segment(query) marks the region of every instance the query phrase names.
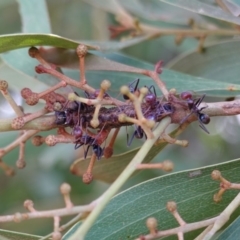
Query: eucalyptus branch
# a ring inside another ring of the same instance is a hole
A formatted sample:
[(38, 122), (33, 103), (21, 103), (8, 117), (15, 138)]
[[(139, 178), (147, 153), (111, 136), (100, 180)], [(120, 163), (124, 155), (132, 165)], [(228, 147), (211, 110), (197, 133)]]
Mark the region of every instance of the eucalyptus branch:
[(34, 135), (39, 131), (37, 130), (28, 130), (30, 131), (26, 131), (14, 141), (4, 148), (0, 149), (0, 158), (4, 156), (4, 155), (12, 150), (23, 142), (24, 142)]
[(133, 36), (142, 34), (149, 35), (149, 38), (157, 37), (165, 35), (173, 35), (180, 36), (181, 40), (187, 37), (195, 37), (201, 39), (211, 35), (212, 36), (231, 36), (240, 35), (240, 30), (229, 30), (225, 28), (220, 28), (216, 27), (215, 29), (204, 29), (200, 28), (194, 23), (192, 19), (189, 19), (189, 23), (190, 27), (195, 26), (191, 29), (176, 29), (170, 28), (172, 29), (160, 28), (156, 27), (149, 24), (146, 24), (139, 21), (122, 7), (121, 4), (116, 1), (118, 10), (116, 15), (116, 19), (122, 27), (112, 27), (109, 29), (113, 32), (112, 37), (116, 37), (119, 34), (125, 31), (131, 30)]
[(75, 206), (70, 209), (68, 208), (55, 209), (46, 211), (38, 211), (26, 213), (17, 213), (13, 215), (10, 215), (0, 216), (0, 222), (2, 223), (7, 222), (11, 222), (15, 221), (17, 222), (23, 220), (41, 218), (51, 218), (55, 216), (55, 215), (60, 216), (66, 216), (71, 215), (78, 214), (81, 212), (88, 212), (92, 211), (93, 207), (92, 203), (87, 205), (79, 206)]
[[(220, 116), (231, 116), (240, 114), (240, 100), (236, 100), (232, 101), (221, 102), (207, 103), (202, 103), (199, 108), (206, 106), (208, 107), (201, 111), (207, 114), (211, 117)], [(54, 115), (50, 115), (48, 116), (44, 116), (30, 121), (24, 125), (21, 129), (22, 130), (35, 130), (44, 131), (51, 130), (51, 129), (59, 127), (55, 123), (55, 117)], [(176, 106), (175, 110), (171, 118), (172, 119), (172, 123), (180, 123), (183, 118), (187, 116), (188, 112), (179, 105), (177, 106)], [(0, 119), (0, 132), (10, 131), (14, 131), (15, 130), (11, 125), (13, 119)], [(187, 120), (189, 124), (190, 123), (197, 120), (197, 118), (193, 113)], [(30, 117), (26, 118), (30, 119)]]
[(171, 120), (169, 117), (165, 117), (161, 122), (157, 128), (153, 131), (154, 138), (152, 139), (147, 139), (146, 141), (138, 152), (129, 164), (117, 179), (109, 188), (103, 195), (102, 200), (90, 214), (80, 227), (69, 239), (70, 240), (79, 240), (84, 239), (85, 236), (90, 228), (104, 208), (115, 194), (116, 194), (121, 187), (132, 174), (136, 169), (136, 165), (142, 162), (149, 151), (161, 134), (165, 131), (166, 127), (170, 124)]
[[(188, 232), (205, 227), (210, 225), (214, 223), (218, 218), (219, 217), (215, 217), (213, 218), (197, 222), (186, 224), (186, 225), (171, 229), (162, 231), (158, 231), (154, 236), (151, 234), (145, 235), (143, 239), (145, 240), (149, 240), (156, 239), (160, 237), (170, 236), (171, 235), (175, 235), (179, 233), (179, 232), (183, 232), (184, 233)], [(141, 238), (137, 238), (136, 240), (141, 240)]]

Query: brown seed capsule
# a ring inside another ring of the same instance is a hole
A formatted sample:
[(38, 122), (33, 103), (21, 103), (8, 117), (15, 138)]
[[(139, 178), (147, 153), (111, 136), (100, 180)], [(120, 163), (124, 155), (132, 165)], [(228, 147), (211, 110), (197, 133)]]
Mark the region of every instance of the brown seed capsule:
[(13, 119), (11, 125), (13, 129), (18, 130), (22, 128), (25, 124), (24, 118), (22, 117), (15, 117), (17, 118)]
[(82, 181), (86, 184), (90, 184), (92, 182), (93, 178), (93, 177), (92, 173), (87, 172), (85, 173), (84, 173), (82, 177)]
[(97, 128), (99, 125), (99, 120), (97, 119), (93, 119), (90, 121), (90, 125), (94, 128)]
[(0, 90), (4, 91), (7, 90), (8, 86), (8, 85), (7, 81), (3, 80), (0, 80)]
[(14, 219), (13, 217), (14, 222), (18, 223), (22, 221), (23, 219), (23, 217), (21, 213), (15, 213), (14, 215)]
[(39, 97), (37, 93), (33, 93), (26, 99), (26, 103), (31, 106), (36, 105), (38, 103), (39, 99)]
[(21, 96), (25, 99), (27, 99), (32, 93), (31, 89), (27, 88), (23, 88), (21, 91)]
[(42, 145), (43, 141), (44, 138), (42, 136), (38, 135), (34, 136), (31, 140), (31, 141), (34, 146), (38, 146)]
[(29, 56), (33, 58), (35, 58), (36, 55), (39, 54), (39, 50), (35, 47), (31, 47), (28, 52)]
[(26, 165), (26, 163), (24, 159), (22, 158), (21, 158), (17, 160), (16, 164), (17, 168), (21, 169), (25, 167)]
[(52, 146), (56, 145), (57, 141), (56, 137), (54, 135), (50, 135), (45, 138), (45, 142), (48, 146)]
[(33, 201), (28, 199), (29, 200), (25, 200), (23, 205), (25, 205), (23, 206), (27, 209), (35, 207), (34, 206)]
[(62, 238), (62, 236), (60, 232), (53, 232), (52, 237), (53, 240), (61, 240)]
[(120, 89), (120, 93), (124, 95), (126, 95), (130, 93), (129, 87), (127, 86), (122, 86)]
[(153, 217), (151, 217), (147, 219), (146, 224), (147, 227), (152, 235), (156, 234), (157, 230), (157, 226), (158, 222), (157, 224), (157, 219)]
[(86, 53), (87, 55), (88, 50), (87, 46), (83, 44), (81, 44), (77, 47), (76, 51), (78, 56), (81, 57), (85, 57)]
[(167, 203), (166, 207), (168, 211), (172, 212), (176, 211), (177, 207), (177, 206), (176, 202), (172, 201), (171, 201), (167, 202)]
[(61, 194), (66, 195), (64, 194), (69, 194), (71, 190), (71, 186), (69, 184), (65, 183), (64, 183), (60, 186), (60, 190)]
[(166, 160), (162, 163), (163, 165), (163, 169), (162, 167), (163, 170), (168, 172), (173, 170), (174, 165), (170, 160)]
[(221, 172), (217, 170), (214, 170), (211, 174), (212, 179), (215, 180), (219, 180), (217, 181), (221, 180), (221, 176), (222, 178), (221, 173)]
[(105, 90), (106, 91), (110, 88), (111, 84), (112, 83), (108, 80), (103, 80), (101, 84), (101, 88)]

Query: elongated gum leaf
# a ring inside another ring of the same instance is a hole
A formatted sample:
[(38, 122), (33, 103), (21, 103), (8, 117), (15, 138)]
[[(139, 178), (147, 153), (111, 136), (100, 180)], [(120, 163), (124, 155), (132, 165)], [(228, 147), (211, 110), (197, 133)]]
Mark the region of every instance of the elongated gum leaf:
[[(229, 190), (225, 192), (220, 203), (213, 202), (213, 195), (219, 191), (219, 182), (212, 180), (211, 176), (212, 170), (219, 170), (225, 178), (233, 182), (239, 182), (240, 160), (238, 159), (233, 161), (192, 170), (170, 174), (147, 181), (131, 188), (119, 194), (113, 198), (101, 214), (86, 236), (85, 240), (99, 239), (103, 240), (120, 239), (135, 239), (141, 235), (148, 234), (148, 230), (145, 223), (148, 217), (156, 217), (159, 229), (164, 230), (170, 229), (179, 226), (173, 216), (166, 209), (166, 205), (168, 201), (175, 201), (177, 204), (178, 211), (186, 223), (191, 223), (214, 217), (222, 212), (239, 192), (238, 190)], [(193, 239), (199, 234), (199, 230), (184, 234), (184, 239)], [(68, 236), (78, 228), (79, 224), (77, 224), (68, 232)], [(240, 209), (236, 209), (236, 215), (239, 214)], [(166, 239), (176, 239), (174, 236)], [(66, 240), (69, 238), (63, 238)]]
[(240, 217), (238, 217), (232, 224), (222, 231), (222, 232), (218, 237), (217, 239), (220, 240), (234, 240), (239, 238), (240, 234)]
[(202, 54), (192, 51), (182, 55), (178, 57), (167, 65), (171, 68), (171, 69), (195, 76), (197, 76), (218, 81), (220, 85), (222, 81), (223, 82), (231, 84), (239, 84), (240, 68), (239, 69), (240, 61), (240, 41), (227, 41), (220, 43), (212, 44), (205, 47), (205, 52)]
[[(135, 149), (119, 155), (115, 155), (108, 159), (107, 159), (103, 157), (98, 161), (96, 162), (94, 167), (93, 172), (94, 179), (103, 181), (109, 183), (110, 183), (114, 182), (121, 173), (131, 161), (136, 154), (139, 150), (139, 148)], [(90, 161), (90, 158), (85, 159), (81, 158), (82, 159), (77, 160), (71, 165), (70, 170), (74, 175), (82, 176), (86, 171)], [(157, 146), (153, 146), (144, 160), (145, 163), (149, 162), (168, 144), (164, 143)]]
[(219, 7), (213, 6), (209, 4), (196, 0), (177, 0), (179, 1), (173, 0), (158, 0), (178, 7), (179, 7), (196, 13), (214, 18), (239, 25), (240, 25), (240, 19), (234, 16), (230, 13), (228, 13), (224, 11)]
[(39, 236), (27, 234), (22, 233), (18, 232), (10, 231), (2, 229), (0, 229), (0, 239), (3, 240), (32, 240), (36, 239), (36, 240), (41, 238), (43, 237)]
[[(1, 35), (0, 38), (0, 53), (5, 52), (11, 50), (27, 47), (36, 46), (53, 46), (63, 48), (69, 48), (74, 49), (78, 46), (79, 42), (78, 42), (65, 38), (52, 34), (10, 34), (8, 35)], [(87, 46), (91, 49), (95, 49), (98, 47), (92, 46)]]

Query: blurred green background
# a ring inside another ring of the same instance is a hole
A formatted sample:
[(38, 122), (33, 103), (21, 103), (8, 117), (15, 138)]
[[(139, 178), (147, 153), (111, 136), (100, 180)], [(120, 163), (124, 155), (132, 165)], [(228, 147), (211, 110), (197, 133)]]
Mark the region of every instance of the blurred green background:
[[(78, 205), (87, 203), (101, 195), (108, 185), (99, 181), (94, 181), (89, 185), (83, 184), (81, 178), (72, 175), (69, 170), (71, 163), (80, 156), (80, 152), (74, 150), (74, 146), (70, 144), (56, 146), (51, 148), (44, 145), (39, 147), (32, 146), (31, 142), (27, 142), (25, 158), (28, 166), (22, 170), (16, 170), (15, 177), (7, 177), (1, 170), (0, 175), (0, 215), (12, 214), (25, 211), (22, 205), (25, 199), (33, 199), (36, 209), (43, 210), (64, 207), (59, 191), (60, 183), (67, 182), (72, 186), (72, 201)], [(178, 146), (167, 146), (161, 154), (154, 159), (155, 162), (171, 159), (175, 165), (175, 171), (184, 170), (221, 162), (240, 157), (239, 118), (235, 117), (219, 118), (212, 119), (208, 128), (211, 134), (209, 136), (199, 128), (196, 121), (178, 138), (190, 140), (189, 148), (182, 148)], [(116, 24), (114, 15), (88, 4), (84, 1), (78, 0), (48, 0), (47, 4), (53, 33), (70, 39), (104, 41), (109, 40), (108, 26)], [(180, 46), (176, 45), (173, 35), (146, 41), (124, 49), (123, 53), (147, 62), (155, 63), (159, 60), (163, 60), (165, 65), (180, 54), (197, 48), (198, 41), (192, 38), (184, 40)], [(158, 1), (151, 1), (151, 5), (146, 3), (149, 1), (140, 1), (147, 17), (143, 13), (139, 19), (160, 27), (179, 28), (187, 28), (189, 19), (193, 18), (200, 23), (220, 24), (217, 21), (167, 5)], [(21, 22), (17, 2), (13, 0), (0, 0), (0, 35), (21, 32)], [(0, 224), (0, 228), (42, 235), (51, 232), (53, 223), (52, 219), (42, 220), (38, 219), (19, 223), (8, 223)], [(123, 188), (125, 189), (144, 180), (164, 174), (160, 171), (149, 171), (133, 176)], [(24, 76), (19, 76), (5, 65), (1, 67), (0, 77), (5, 79), (14, 78), (24, 84)], [(126, 131), (123, 129), (116, 144), (116, 154), (128, 150), (126, 143)], [(17, 132), (0, 133), (0, 147), (4, 147), (17, 137)], [(4, 161), (10, 165), (15, 167), (15, 162), (18, 157), (18, 148), (3, 157)], [(0, 101), (1, 117), (12, 117), (8, 107), (1, 96)], [(11, 86), (13, 95), (21, 103), (18, 88)], [(135, 140), (130, 149), (141, 145), (141, 140)], [(209, 44), (220, 39), (216, 37), (206, 39)], [(223, 28), (229, 25), (225, 23), (221, 24)], [(42, 133), (48, 135), (56, 131)], [(136, 10), (133, 5), (132, 14)], [(149, 14), (153, 19), (149, 21)], [(128, 2), (123, 0), (123, 4)]]

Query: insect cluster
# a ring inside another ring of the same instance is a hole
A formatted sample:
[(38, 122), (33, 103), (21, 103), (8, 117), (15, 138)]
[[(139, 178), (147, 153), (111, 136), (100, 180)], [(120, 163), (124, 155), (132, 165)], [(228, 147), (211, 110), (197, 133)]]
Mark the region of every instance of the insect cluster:
[[(27, 104), (32, 106), (38, 103), (40, 99), (44, 100), (46, 104), (44, 109), (34, 114), (28, 115), (20, 113), (18, 117), (13, 120), (12, 125), (14, 129), (20, 129), (29, 121), (40, 116), (53, 111), (55, 112), (55, 123), (58, 128), (58, 135), (50, 135), (44, 139), (35, 137), (35, 145), (39, 145), (44, 141), (48, 146), (53, 146), (57, 143), (75, 143), (75, 150), (84, 146), (84, 157), (86, 158), (90, 148), (92, 149), (94, 158), (100, 159), (103, 155), (107, 158), (111, 157), (113, 153), (113, 145), (120, 128), (133, 125), (134, 131), (130, 137), (127, 133), (127, 145), (130, 146), (135, 138), (139, 139), (146, 138), (153, 138), (153, 131), (157, 125), (164, 117), (169, 116), (173, 119), (173, 115), (178, 108), (186, 110), (190, 113), (182, 119), (180, 124), (183, 124), (192, 114), (197, 117), (200, 126), (205, 132), (209, 133), (204, 125), (210, 122), (210, 117), (201, 111), (206, 107), (200, 107), (205, 95), (195, 100), (190, 92), (184, 92), (177, 96), (167, 91), (163, 84), (158, 85), (164, 95), (158, 98), (156, 92), (154, 85), (146, 86), (139, 88), (140, 80), (138, 79), (132, 82), (127, 86), (122, 86), (120, 90), (122, 96), (121, 100), (111, 97), (108, 92), (111, 84), (109, 80), (104, 80), (101, 84), (99, 89), (95, 89), (88, 85), (85, 76), (85, 57), (87, 53), (87, 47), (84, 45), (79, 45), (76, 51), (79, 58), (80, 68), (80, 81), (74, 80), (59, 72), (56, 66), (47, 62), (43, 59), (39, 50), (34, 47), (30, 48), (29, 53), (30, 56), (37, 59), (41, 64), (34, 68), (38, 74), (48, 74), (60, 80), (59, 83), (40, 93), (34, 93), (28, 88), (22, 89), (21, 94)], [(68, 101), (62, 94), (54, 92), (56, 89), (70, 87), (71, 92), (68, 96)], [(158, 75), (161, 71), (161, 63), (156, 64), (155, 72), (147, 72), (153, 79), (158, 78)], [(112, 128), (115, 131), (110, 142), (111, 147), (106, 146), (106, 140)], [(81, 97), (74, 93), (70, 86), (83, 90), (84, 97)], [(154, 82), (161, 83), (159, 79)]]
[[(106, 139), (111, 129), (118, 129), (124, 126), (134, 125), (135, 129), (134, 134), (129, 138), (127, 134), (127, 145), (130, 146), (134, 138), (141, 138), (146, 137), (144, 130), (139, 126), (130, 122), (121, 122), (119, 119), (119, 115), (123, 113), (128, 117), (137, 119), (137, 115), (133, 105), (129, 100), (128, 95), (123, 95), (123, 99), (127, 100), (125, 105), (120, 106), (116, 106), (108, 108), (104, 107), (100, 108), (98, 117), (99, 123), (95, 134), (91, 131), (93, 127), (89, 124), (93, 118), (95, 107), (82, 102), (72, 101), (74, 102), (68, 102), (64, 108), (59, 111), (55, 111), (56, 120), (56, 124), (63, 127), (71, 127), (72, 131), (71, 133), (75, 139), (75, 149), (85, 145), (87, 147), (84, 155), (86, 159), (89, 148), (92, 147), (93, 151), (99, 160), (105, 152), (101, 145)], [(141, 111), (143, 112), (143, 116), (148, 120), (152, 120), (155, 122), (160, 122), (163, 117), (173, 114), (174, 108), (170, 103), (157, 98), (154, 86), (147, 87), (147, 92), (141, 104)], [(139, 95), (139, 91), (138, 87), (139, 83), (139, 79), (129, 84), (129, 88), (130, 92), (136, 95)], [(85, 97), (89, 99), (94, 99), (97, 95), (91, 94), (85, 92)], [(107, 93), (105, 97), (110, 97)]]
[[(119, 121), (119, 114), (124, 114), (128, 117), (135, 119), (138, 119), (135, 108), (127, 95), (123, 94), (122, 98), (126, 101), (124, 105), (107, 108), (102, 106), (99, 111), (98, 118), (99, 123), (97, 129), (97, 133), (92, 132), (93, 127), (89, 123), (92, 121), (95, 109), (95, 106), (86, 104), (86, 103), (76, 101), (68, 102), (64, 108), (55, 112), (56, 120), (56, 124), (63, 127), (71, 127), (72, 129), (71, 133), (74, 137), (75, 149), (76, 149), (82, 146), (86, 146), (84, 157), (86, 157), (91, 146), (93, 151), (99, 160), (103, 154), (107, 157), (109, 156), (105, 154), (105, 149), (102, 145), (110, 133), (111, 129), (118, 129), (124, 126), (134, 125), (135, 130), (130, 138), (127, 133), (127, 145), (130, 146), (134, 138), (140, 139), (147, 138), (146, 134), (141, 126), (127, 121)], [(144, 87), (148, 90), (141, 103), (141, 110), (145, 119), (154, 121), (156, 123), (160, 122), (165, 117), (174, 113), (174, 104), (171, 102), (157, 97), (155, 87), (153, 85)], [(190, 115), (195, 114), (198, 118), (200, 127), (206, 132), (209, 133), (205, 126), (202, 124), (208, 124), (210, 121), (209, 115), (200, 112), (206, 107), (198, 108), (206, 95), (196, 99), (195, 100), (190, 92), (182, 92), (180, 96), (179, 102), (187, 107), (190, 112), (181, 122), (180, 124), (184, 123)], [(138, 87), (140, 80), (138, 79), (128, 85), (129, 92), (139, 97), (139, 89)], [(97, 97), (99, 90), (96, 90), (96, 94), (90, 94), (85, 91), (85, 97), (89, 99), (93, 99)], [(104, 97), (110, 98), (110, 96), (105, 92)]]

